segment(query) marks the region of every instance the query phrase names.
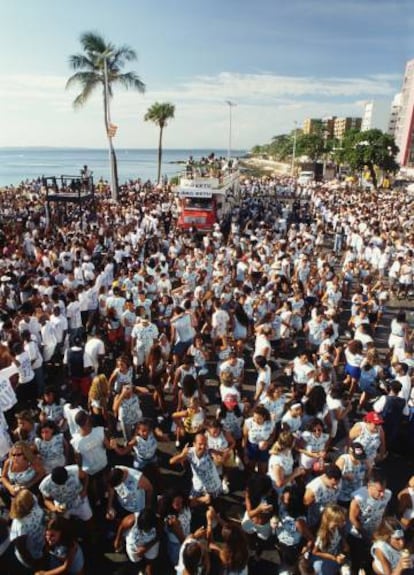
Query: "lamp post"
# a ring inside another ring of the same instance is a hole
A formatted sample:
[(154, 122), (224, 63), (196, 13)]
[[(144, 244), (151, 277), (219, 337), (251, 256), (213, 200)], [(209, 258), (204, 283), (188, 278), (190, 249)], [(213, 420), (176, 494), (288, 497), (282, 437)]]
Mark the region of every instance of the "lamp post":
[(109, 157), (111, 181), (111, 196), (114, 201), (118, 201), (118, 186), (115, 162), (115, 156), (112, 142), (112, 138), (114, 134), (111, 128), (110, 101), (107, 58), (111, 53), (106, 53), (103, 57), (104, 88), (105, 111), (106, 127), (109, 146)]
[(297, 121), (295, 121), (294, 124), (293, 145), (292, 153), (291, 172), (291, 177), (295, 176), (294, 175), (295, 166), (296, 154), (297, 134)]
[(231, 157), (232, 137), (232, 107), (236, 106), (237, 104), (229, 100), (226, 100), (226, 103), (229, 107), (229, 130), (228, 151), (228, 162), (230, 161)]

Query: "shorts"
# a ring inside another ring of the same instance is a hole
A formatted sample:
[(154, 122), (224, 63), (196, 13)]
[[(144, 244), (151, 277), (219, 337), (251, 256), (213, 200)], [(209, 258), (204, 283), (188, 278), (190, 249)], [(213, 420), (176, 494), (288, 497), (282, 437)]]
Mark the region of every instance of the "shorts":
[(359, 367), (347, 364), (345, 365), (345, 369), (344, 371), (345, 375), (350, 375), (352, 379), (359, 380), (361, 373), (361, 368)]
[(172, 353), (175, 355), (181, 356), (185, 354), (185, 353), (191, 345), (192, 344), (192, 340), (185, 342), (179, 342), (175, 344), (172, 348)]
[(265, 463), (269, 461), (270, 455), (268, 450), (260, 450), (258, 444), (254, 444), (248, 441), (247, 440), (246, 451), (247, 456), (250, 461), (255, 461), (261, 463)]

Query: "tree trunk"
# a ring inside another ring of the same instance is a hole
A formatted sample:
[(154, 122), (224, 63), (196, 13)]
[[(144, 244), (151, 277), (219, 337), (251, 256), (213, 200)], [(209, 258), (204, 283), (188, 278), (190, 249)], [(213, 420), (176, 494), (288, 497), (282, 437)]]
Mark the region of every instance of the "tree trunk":
[(111, 163), (114, 176), (114, 184), (115, 190), (112, 190), (112, 198), (116, 201), (118, 201), (119, 197), (119, 182), (118, 178), (117, 159), (116, 153), (112, 142), (112, 138), (109, 138), (110, 151), (111, 159)]
[(377, 189), (377, 178), (374, 166), (372, 162), (367, 163), (369, 170), (374, 188), (376, 191)]
[(158, 151), (158, 168), (157, 179), (157, 183), (160, 184), (161, 180), (161, 176), (162, 156), (162, 144), (163, 126), (160, 126), (159, 138)]
[[(111, 194), (113, 201), (118, 201), (119, 197), (118, 172), (117, 167), (117, 159), (115, 150), (113, 144), (112, 139), (109, 135), (109, 127), (108, 102), (107, 98), (106, 89), (104, 89), (104, 114), (105, 126), (108, 140), (109, 148), (110, 174)], [(113, 182), (112, 179), (112, 173), (113, 175)]]

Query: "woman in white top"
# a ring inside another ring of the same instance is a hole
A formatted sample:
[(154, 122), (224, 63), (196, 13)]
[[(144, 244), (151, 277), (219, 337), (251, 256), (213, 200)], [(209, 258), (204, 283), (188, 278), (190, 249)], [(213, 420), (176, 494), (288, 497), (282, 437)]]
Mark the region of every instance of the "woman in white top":
[(349, 391), (351, 397), (355, 390), (361, 375), (361, 365), (364, 358), (363, 353), (363, 347), (361, 341), (353, 339), (349, 342), (345, 351), (345, 355), (346, 363), (344, 372), (346, 376), (344, 382), (345, 385), (349, 386)]
[(405, 529), (411, 528), (413, 524), (414, 514), (414, 476), (411, 476), (406, 487), (398, 493), (398, 514), (400, 518), (401, 523)]
[(277, 440), (270, 450), (270, 457), (268, 465), (268, 474), (272, 481), (273, 486), (280, 497), (285, 487), (290, 485), (295, 481), (297, 477), (304, 475), (305, 471), (301, 466), (294, 469), (294, 461), (292, 451), (294, 445), (295, 439), (292, 433), (288, 431), (282, 431)]
[(388, 339), (388, 345), (392, 352), (396, 349), (404, 349), (406, 342), (408, 334), (408, 326), (406, 320), (406, 315), (404, 311), (400, 311), (395, 318), (394, 317), (390, 324), (391, 332)]
[(308, 423), (307, 430), (301, 432), (297, 449), (300, 454), (300, 463), (303, 468), (307, 470), (314, 468), (317, 462), (324, 464), (328, 451), (329, 434), (325, 433), (323, 423), (319, 418), (315, 418)]
[(146, 507), (144, 510), (126, 516), (119, 525), (114, 545), (116, 551), (122, 550), (122, 539), (125, 535), (126, 552), (129, 560), (133, 563), (140, 563), (145, 560), (146, 566), (146, 575), (153, 575), (153, 562), (158, 557), (159, 549), (159, 535), (158, 520), (155, 511)]
[(373, 559), (372, 568), (376, 575), (399, 575), (403, 570), (411, 568), (411, 556), (406, 557), (401, 553), (405, 547), (404, 531), (398, 520), (393, 517), (385, 517), (380, 526), (373, 536), (374, 542), (371, 548), (371, 555)]

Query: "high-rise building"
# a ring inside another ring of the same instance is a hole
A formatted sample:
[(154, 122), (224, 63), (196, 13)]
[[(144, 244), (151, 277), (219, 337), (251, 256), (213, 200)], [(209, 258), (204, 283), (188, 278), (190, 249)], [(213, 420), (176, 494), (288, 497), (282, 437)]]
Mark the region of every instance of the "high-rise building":
[(308, 118), (304, 120), (303, 127), (303, 133), (306, 134), (311, 134), (320, 133), (322, 128), (322, 119), (310, 118)]
[(335, 118), (334, 125), (334, 137), (340, 140), (344, 137), (345, 133), (352, 129), (360, 130), (361, 128), (362, 118), (358, 117), (347, 117), (343, 118)]
[(400, 116), (401, 110), (401, 104), (402, 94), (398, 92), (394, 97), (393, 101), (392, 101), (390, 114), (388, 128), (388, 134), (395, 137), (398, 120)]
[(383, 101), (375, 100), (366, 103), (365, 106), (361, 126), (361, 131), (367, 131), (373, 129), (378, 129), (384, 132), (388, 131), (390, 113), (391, 105), (390, 101)]
[(404, 167), (414, 167), (414, 139), (413, 135), (414, 129), (414, 58), (406, 63), (406, 65), (401, 94), (401, 104), (395, 127), (395, 139), (396, 143), (399, 148), (399, 153), (396, 160)]

